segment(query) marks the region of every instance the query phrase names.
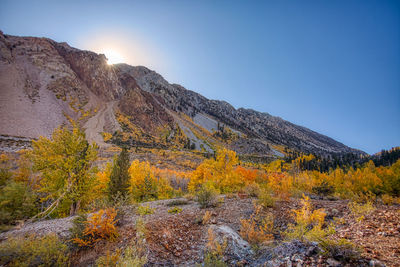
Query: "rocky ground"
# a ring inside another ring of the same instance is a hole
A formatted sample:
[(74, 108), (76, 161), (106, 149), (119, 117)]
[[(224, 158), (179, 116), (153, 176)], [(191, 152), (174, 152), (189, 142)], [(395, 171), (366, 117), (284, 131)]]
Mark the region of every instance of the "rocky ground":
[[(255, 250), (244, 240), (240, 236), (240, 219), (249, 218), (253, 211), (253, 198), (225, 197), (218, 207), (213, 208), (201, 209), (196, 202), (190, 200), (180, 205), (182, 212), (175, 214), (167, 213), (176, 200), (165, 200), (141, 203), (154, 209), (154, 213), (142, 216), (146, 224), (146, 241), (148, 252), (148, 266), (192, 266), (202, 262), (207, 242), (208, 228), (212, 229), (216, 235), (217, 240), (228, 239), (228, 245), (224, 259), (233, 266), (342, 266), (336, 259), (320, 256), (317, 244), (305, 244), (297, 241), (285, 242), (280, 234), (292, 220), (289, 210), (300, 207), (299, 199), (277, 202), (274, 208), (270, 208), (267, 212), (274, 214), (275, 240)], [(324, 208), (327, 214), (326, 221), (332, 221), (336, 218), (341, 218), (337, 224), (335, 237), (343, 237), (360, 246), (363, 259), (348, 265), (351, 266), (400, 266), (400, 206), (381, 206), (359, 223), (351, 214), (347, 206), (347, 201), (341, 200), (312, 200), (314, 208)], [(119, 225), (119, 238), (114, 242), (100, 242), (94, 248), (77, 252), (73, 256), (73, 266), (87, 266), (94, 263), (96, 259), (107, 252), (125, 247), (136, 234), (134, 224), (138, 216), (134, 208), (130, 208)], [(68, 239), (68, 230), (72, 225), (73, 218), (69, 218), (38, 222), (1, 234), (0, 239), (3, 240), (10, 236), (21, 235), (29, 233), (44, 234), (54, 232), (58, 234), (63, 238)], [(211, 212), (211, 217), (207, 223), (203, 224), (202, 219), (206, 211)]]

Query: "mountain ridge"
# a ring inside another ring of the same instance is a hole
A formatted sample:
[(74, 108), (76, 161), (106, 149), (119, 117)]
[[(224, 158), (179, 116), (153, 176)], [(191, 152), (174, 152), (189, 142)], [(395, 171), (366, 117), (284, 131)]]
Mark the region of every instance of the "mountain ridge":
[[(284, 147), (298, 152), (326, 155), (352, 153), (362, 155), (362, 151), (350, 148), (329, 137), (264, 112), (259, 112), (250, 108), (235, 108), (226, 101), (209, 99), (176, 83), (171, 84), (160, 75), (144, 66), (131, 66), (127, 64), (108, 65), (106, 57), (93, 52), (71, 47), (65, 42), (59, 43), (48, 38), (24, 37), (5, 35), (0, 32), (0, 76), (2, 104), (0, 122), (3, 126), (0, 134), (35, 138), (41, 135), (49, 136), (54, 128), (65, 122), (64, 115), (76, 118), (86, 112), (90, 113), (88, 120), (95, 115), (97, 111), (111, 101), (116, 101), (115, 108), (109, 109), (105, 112), (103, 132), (108, 132), (113, 135), (112, 142), (124, 142), (128, 144), (141, 144), (146, 143), (151, 146), (175, 144), (181, 148), (194, 145), (196, 149), (210, 152), (223, 145), (243, 154), (276, 155), (276, 147)], [(126, 117), (128, 121), (120, 127), (114, 123), (108, 123), (118, 119), (119, 125)], [(11, 122), (19, 122), (17, 126)], [(16, 108), (10, 105), (15, 104)]]

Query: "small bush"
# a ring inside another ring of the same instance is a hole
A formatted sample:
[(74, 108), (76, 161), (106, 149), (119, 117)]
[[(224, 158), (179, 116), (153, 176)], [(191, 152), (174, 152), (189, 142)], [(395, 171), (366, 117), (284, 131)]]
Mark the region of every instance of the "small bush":
[(294, 214), (295, 224), (289, 224), (287, 229), (284, 234), (285, 234), (286, 238), (290, 240), (297, 239), (301, 241), (316, 241), (327, 236), (328, 232), (322, 229), (322, 228), (326, 214), (322, 209), (312, 210), (312, 208), (309, 197), (303, 195), (302, 203), (302, 207), (297, 210), (292, 210), (293, 214)]
[(186, 200), (180, 199), (175, 199), (177, 200), (173, 200), (165, 204), (166, 206), (171, 207), (185, 205), (186, 205), (190, 203)]
[(23, 183), (18, 183), (13, 181), (9, 181), (0, 191), (0, 224), (10, 224), (14, 223), (18, 220), (28, 219), (34, 215), (38, 210), (36, 205), (37, 197), (34, 193), (28, 186)]
[(238, 198), (238, 194), (236, 193), (226, 193), (225, 195), (227, 199), (237, 199)]
[(13, 237), (5, 241), (0, 244), (0, 265), (15, 266), (69, 266), (68, 255), (68, 249), (67, 245), (63, 244), (55, 234), (40, 237), (30, 236), (26, 238), (18, 237)]
[(261, 218), (260, 213), (263, 207), (259, 206), (255, 206), (255, 210), (249, 219), (244, 219), (240, 220), (241, 224), (240, 231), (240, 235), (247, 241), (252, 245), (258, 245), (262, 243), (273, 239), (272, 230), (273, 232), (273, 217), (270, 215), (264, 218)]
[(124, 254), (117, 266), (120, 267), (127, 267), (125, 266), (134, 267), (140, 267), (144, 266), (147, 262), (147, 258), (146, 243), (146, 227), (144, 221), (140, 218), (135, 222), (136, 232), (136, 237), (130, 245), (125, 249)]
[(210, 267), (227, 267), (228, 265), (219, 257), (213, 254), (214, 253), (207, 252), (205, 255), (204, 261), (203, 265), (199, 265), (199, 266)]
[(345, 239), (334, 240), (326, 238), (327, 239), (320, 240), (319, 245), (323, 250), (323, 254), (327, 256), (335, 259), (344, 263), (348, 263), (359, 258), (360, 258), (361, 254), (360, 250), (354, 244), (349, 241)]
[(96, 267), (112, 267), (117, 266), (118, 261), (120, 261), (120, 258), (122, 253), (121, 249), (117, 249), (114, 253), (112, 253), (109, 251), (106, 252), (106, 255), (99, 257), (96, 261)]
[(228, 266), (223, 260), (228, 244), (227, 240), (225, 238), (222, 243), (217, 240), (215, 234), (211, 228), (209, 228), (208, 231), (208, 241), (206, 245), (206, 250), (204, 262), (204, 266), (211, 267), (217, 266), (219, 267), (223, 267)]
[(195, 196), (193, 194), (187, 193), (189, 194), (186, 194), (183, 196), (187, 201), (191, 201), (195, 199)]
[(201, 208), (213, 207), (217, 205), (216, 204), (218, 192), (215, 188), (211, 186), (207, 186), (203, 185), (196, 193), (196, 199), (198, 203), (199, 203)]
[(257, 183), (252, 183), (247, 185), (243, 188), (243, 192), (249, 196), (252, 197), (259, 197), (262, 191), (260, 187)]
[(149, 205), (145, 206), (144, 205), (140, 205), (137, 209), (137, 213), (142, 216), (150, 214), (153, 214), (155, 210), (154, 208), (150, 208), (150, 206)]
[(351, 213), (356, 219), (358, 221), (362, 221), (365, 217), (366, 216), (370, 214), (376, 209), (372, 203), (373, 202), (369, 201), (365, 203), (350, 202), (348, 205), (349, 210), (350, 208)]
[(205, 225), (209, 222), (212, 216), (212, 213), (210, 211), (206, 211), (203, 216), (202, 219), (202, 224)]
[(381, 196), (381, 201), (382, 199), (383, 204), (388, 205), (394, 205), (392, 204), (396, 203), (396, 198), (393, 197), (387, 194), (385, 194)]
[(174, 214), (178, 214), (178, 213), (182, 212), (182, 208), (178, 207), (172, 207), (172, 208), (168, 210), (168, 213)]
[(118, 235), (118, 233), (115, 225), (117, 221), (115, 219), (117, 214), (114, 208), (108, 208), (110, 209), (100, 210), (93, 214), (83, 223), (85, 226), (82, 232), (81, 236), (77, 235), (71, 240), (80, 247), (88, 247), (92, 246), (96, 243), (101, 240), (109, 240), (113, 241)]
[(124, 196), (124, 195), (119, 192), (116, 193), (116, 194), (110, 197), (105, 196), (101, 198), (97, 199), (90, 204), (89, 209), (90, 211), (95, 212), (102, 209), (114, 208), (115, 209), (117, 213), (116, 217), (117, 225), (124, 221), (125, 215), (134, 209), (136, 205), (136, 203), (134, 202), (129, 194)]
[(269, 190), (263, 189), (260, 194), (258, 199), (258, 203), (265, 208), (272, 207), (274, 207), (275, 203), (275, 198), (274, 198)]

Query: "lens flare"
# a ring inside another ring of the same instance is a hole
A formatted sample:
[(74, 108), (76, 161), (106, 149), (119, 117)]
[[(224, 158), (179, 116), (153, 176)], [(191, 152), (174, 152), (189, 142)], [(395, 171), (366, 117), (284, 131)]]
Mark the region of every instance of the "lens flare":
[(107, 49), (101, 52), (106, 56), (107, 60), (107, 63), (110, 65), (120, 63), (124, 63), (125, 61), (122, 55), (115, 51), (116, 50), (109, 49)]

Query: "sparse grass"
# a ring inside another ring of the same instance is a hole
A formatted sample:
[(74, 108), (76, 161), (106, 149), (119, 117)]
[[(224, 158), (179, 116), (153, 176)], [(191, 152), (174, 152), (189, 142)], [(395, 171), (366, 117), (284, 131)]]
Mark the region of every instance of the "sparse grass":
[(371, 201), (367, 201), (367, 202), (363, 204), (364, 203), (350, 202), (348, 205), (349, 210), (350, 208), (351, 213), (355, 218), (358, 222), (363, 221), (367, 215), (371, 214), (376, 208), (374, 206)]
[(139, 205), (137, 209), (137, 213), (142, 216), (146, 215), (153, 214), (155, 210), (154, 208), (150, 208), (150, 206), (148, 205), (144, 206), (146, 205)]
[(168, 213), (173, 214), (180, 214), (178, 213), (182, 212), (182, 208), (178, 207), (173, 207), (169, 209), (168, 212)]

